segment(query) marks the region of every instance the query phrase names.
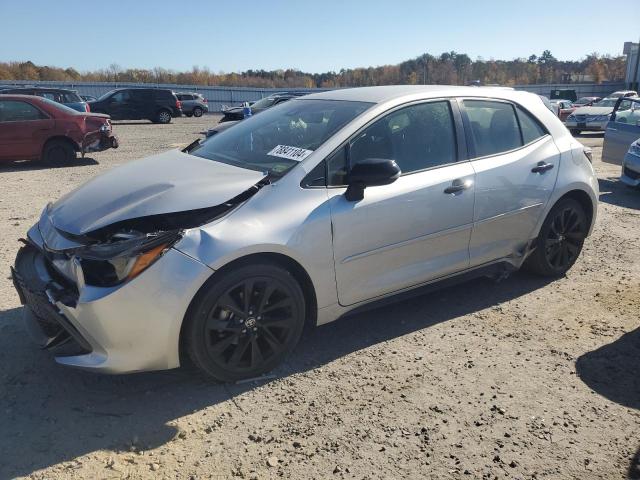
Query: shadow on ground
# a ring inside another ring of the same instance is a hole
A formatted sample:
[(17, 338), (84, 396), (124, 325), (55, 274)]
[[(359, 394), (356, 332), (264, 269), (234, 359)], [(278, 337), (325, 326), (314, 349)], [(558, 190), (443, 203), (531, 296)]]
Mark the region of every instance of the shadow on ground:
[[(627, 407), (640, 410), (640, 328), (624, 335), (614, 342), (579, 357), (576, 363), (576, 369), (581, 380), (597, 393), (612, 401)], [(630, 463), (627, 475), (628, 479), (640, 479), (640, 447)]]
[[(169, 422), (196, 411), (218, 404), (270, 381), (225, 385), (211, 383), (192, 371), (181, 370), (121, 376), (106, 376), (69, 369), (56, 365), (46, 353), (35, 349), (28, 341), (19, 324), (20, 308), (0, 312), (0, 403), (2, 430), (0, 437), (0, 478), (28, 475), (37, 470), (66, 461), (97, 450), (125, 450), (135, 437), (141, 449), (155, 448), (172, 440), (178, 432)], [(299, 345), (287, 363), (274, 372), (277, 379), (313, 369), (353, 352), (507, 301), (543, 287), (549, 281), (519, 272), (498, 285), (488, 279), (482, 279), (348, 317), (305, 333)]]
[(640, 210), (640, 189), (631, 188), (614, 177), (615, 178), (599, 179), (599, 184), (600, 194), (599, 201), (617, 206)]
[(94, 159), (90, 157), (85, 157), (83, 158), (79, 157), (70, 163), (58, 164), (52, 164), (41, 161), (3, 161), (0, 165), (0, 173), (7, 172), (32, 171), (37, 170), (76, 167), (98, 165), (98, 162)]
[(630, 480), (640, 480), (640, 447), (635, 454), (632, 460), (627, 473), (627, 478)]

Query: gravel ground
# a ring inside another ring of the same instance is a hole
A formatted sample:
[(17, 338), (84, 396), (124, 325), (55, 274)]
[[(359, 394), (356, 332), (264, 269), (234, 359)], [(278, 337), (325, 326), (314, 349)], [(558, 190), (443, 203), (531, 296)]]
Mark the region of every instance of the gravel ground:
[(96, 154), (72, 167), (49, 169), (31, 163), (0, 166), (1, 198), (0, 323), (0, 478), (239, 478), (476, 479), (605, 479), (640, 478), (640, 318), (640, 194), (618, 184), (619, 167), (600, 163), (602, 136), (585, 134), (580, 140), (594, 148), (594, 161), (600, 181), (601, 201), (598, 223), (581, 256), (566, 278), (550, 282), (520, 272), (499, 284), (484, 279), (352, 317), (309, 331), (287, 363), (261, 382), (226, 385), (212, 384), (193, 372), (184, 370), (111, 377), (58, 367), (45, 352), (35, 349), (21, 329), (19, 302), (8, 275), (20, 238), (37, 219), (43, 206), (94, 175), (130, 160), (193, 141), (215, 118), (180, 119), (167, 126), (124, 122), (115, 126), (122, 148)]

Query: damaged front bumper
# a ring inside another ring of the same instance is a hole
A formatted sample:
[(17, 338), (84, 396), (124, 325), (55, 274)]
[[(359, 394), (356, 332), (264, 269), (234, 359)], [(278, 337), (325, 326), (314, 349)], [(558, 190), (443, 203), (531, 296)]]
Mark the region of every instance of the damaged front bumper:
[[(169, 249), (160, 259), (138, 276), (123, 284), (112, 287), (98, 287), (74, 284), (55, 268), (37, 224), (29, 232), (29, 239), (18, 253), (12, 273), (15, 287), (24, 306), (23, 317), (27, 330), (41, 347), (52, 352), (58, 363), (106, 373), (121, 373), (174, 368), (179, 366), (179, 341), (182, 322), (191, 300), (212, 272), (210, 268), (173, 248)], [(50, 238), (53, 232), (46, 232)]]
[(113, 148), (119, 148), (119, 143), (118, 138), (113, 134), (111, 130), (104, 130), (100, 130), (91, 132), (85, 135), (82, 141), (81, 149), (81, 153), (83, 156), (87, 153), (98, 152)]

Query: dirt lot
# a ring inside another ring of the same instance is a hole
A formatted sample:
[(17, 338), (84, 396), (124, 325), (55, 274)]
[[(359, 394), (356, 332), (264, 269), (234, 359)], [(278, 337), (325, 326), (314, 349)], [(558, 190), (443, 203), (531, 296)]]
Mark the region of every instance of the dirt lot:
[(282, 478), (573, 479), (640, 479), (640, 194), (618, 184), (619, 167), (600, 163), (601, 135), (585, 135), (580, 139), (594, 148), (594, 162), (600, 179), (601, 201), (597, 226), (581, 257), (567, 277), (553, 282), (518, 273), (498, 285), (484, 279), (326, 325), (307, 334), (289, 361), (263, 382), (219, 386), (185, 370), (114, 377), (102, 376), (57, 366), (47, 353), (35, 349), (21, 329), (19, 301), (7, 274), (18, 247), (17, 241), (36, 220), (45, 204), (99, 173), (136, 158), (191, 142), (213, 118), (180, 119), (167, 127), (140, 122), (115, 125), (123, 147), (97, 154), (73, 167), (50, 169), (31, 164), (0, 166), (1, 271), (0, 286), (0, 479), (19, 477), (48, 478)]

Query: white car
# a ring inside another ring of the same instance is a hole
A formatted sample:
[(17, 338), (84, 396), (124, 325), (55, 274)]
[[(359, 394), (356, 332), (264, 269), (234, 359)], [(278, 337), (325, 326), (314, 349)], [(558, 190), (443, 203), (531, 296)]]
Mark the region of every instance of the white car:
[[(572, 134), (576, 135), (584, 131), (594, 131), (605, 132), (607, 124), (619, 98), (607, 97), (596, 103), (591, 106), (581, 107), (577, 109), (566, 118), (565, 126), (570, 130)], [(627, 100), (622, 100), (618, 110), (626, 110), (630, 108), (631, 102)]]

